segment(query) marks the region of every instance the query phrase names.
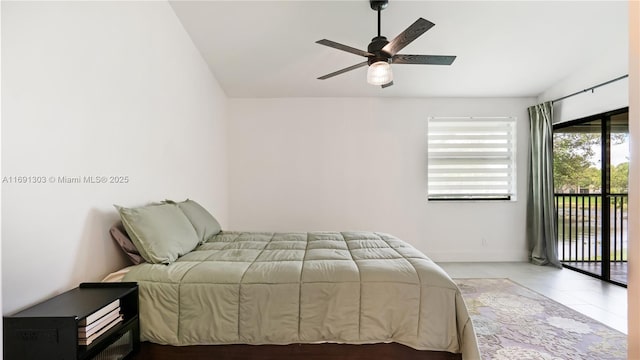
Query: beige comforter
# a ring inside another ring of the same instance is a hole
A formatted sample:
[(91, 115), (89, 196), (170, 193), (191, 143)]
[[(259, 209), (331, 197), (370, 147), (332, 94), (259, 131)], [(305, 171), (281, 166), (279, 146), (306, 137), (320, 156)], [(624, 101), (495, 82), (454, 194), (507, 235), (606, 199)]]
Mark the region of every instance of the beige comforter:
[(170, 265), (141, 264), (131, 268), (123, 280), (139, 282), (140, 289), (140, 319), (142, 340), (172, 345), (221, 344), (279, 344), (329, 342), (358, 344), (387, 342), (396, 342), (421, 350), (433, 350), (462, 353), (465, 359), (479, 359), (474, 330), (459, 290), (446, 273), (422, 253), (403, 241), (386, 234), (362, 232), (265, 233), (223, 232)]

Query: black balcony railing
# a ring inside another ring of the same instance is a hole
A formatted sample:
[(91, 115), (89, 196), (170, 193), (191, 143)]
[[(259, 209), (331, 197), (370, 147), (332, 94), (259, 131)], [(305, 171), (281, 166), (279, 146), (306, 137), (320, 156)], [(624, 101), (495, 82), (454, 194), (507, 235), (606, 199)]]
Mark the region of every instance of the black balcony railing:
[[(601, 264), (602, 258), (602, 241), (603, 237), (602, 220), (602, 196), (598, 194), (555, 194), (555, 202), (558, 230), (558, 255), (560, 260), (565, 263), (569, 263), (573, 266), (583, 266), (595, 268), (595, 263)], [(610, 253), (610, 261), (612, 265), (617, 264), (624, 266), (625, 272), (624, 277), (626, 281), (627, 244), (628, 240), (627, 233), (628, 226), (627, 211), (627, 194), (612, 194), (607, 198), (610, 203), (609, 225)]]

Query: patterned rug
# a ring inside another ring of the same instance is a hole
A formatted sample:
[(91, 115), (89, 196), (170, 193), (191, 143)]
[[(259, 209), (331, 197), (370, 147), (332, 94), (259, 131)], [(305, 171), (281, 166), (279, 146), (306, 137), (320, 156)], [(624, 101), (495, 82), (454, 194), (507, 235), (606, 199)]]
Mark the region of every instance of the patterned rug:
[(473, 322), (483, 360), (587, 360), (626, 359), (627, 339), (626, 335), (533, 291), (519, 285), (507, 279), (454, 279), (461, 290)]

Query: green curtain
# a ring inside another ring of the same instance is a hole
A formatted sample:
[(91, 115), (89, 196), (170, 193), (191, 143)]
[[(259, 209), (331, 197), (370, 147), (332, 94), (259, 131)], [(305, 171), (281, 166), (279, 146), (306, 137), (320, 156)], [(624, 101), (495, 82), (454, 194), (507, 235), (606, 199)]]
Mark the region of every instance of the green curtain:
[(553, 116), (553, 106), (551, 101), (528, 108), (530, 121), (529, 179), (528, 185), (527, 220), (527, 240), (530, 252), (530, 260), (533, 264), (542, 265), (552, 265), (558, 267), (562, 267), (557, 254), (557, 227), (554, 202), (553, 167), (553, 136), (552, 132)]

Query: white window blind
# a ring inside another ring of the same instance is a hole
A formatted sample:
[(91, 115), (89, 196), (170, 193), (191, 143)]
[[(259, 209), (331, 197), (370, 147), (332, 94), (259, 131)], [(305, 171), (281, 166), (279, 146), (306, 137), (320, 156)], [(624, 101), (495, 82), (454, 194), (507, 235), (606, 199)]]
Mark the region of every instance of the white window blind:
[(516, 119), (512, 117), (497, 117), (485, 118), (468, 117), (464, 118), (430, 118), (428, 124), (428, 200), (479, 200), (512, 199), (515, 195), (515, 129)]

